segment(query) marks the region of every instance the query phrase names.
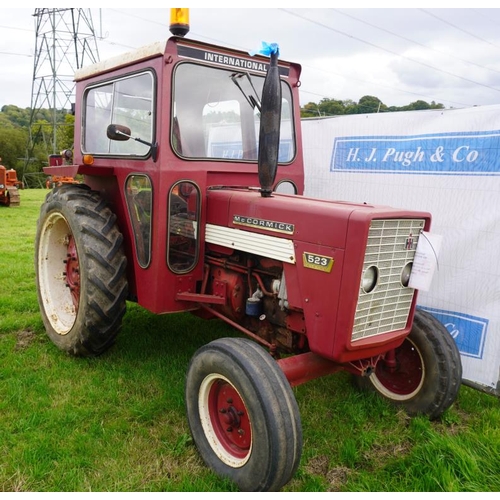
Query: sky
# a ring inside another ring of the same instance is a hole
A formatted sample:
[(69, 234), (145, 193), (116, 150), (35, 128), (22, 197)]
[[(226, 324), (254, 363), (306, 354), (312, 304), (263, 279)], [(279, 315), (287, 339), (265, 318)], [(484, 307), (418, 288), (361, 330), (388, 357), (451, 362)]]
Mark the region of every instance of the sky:
[[(388, 106), (403, 106), (418, 100), (440, 103), (447, 108), (461, 108), (500, 104), (500, 9), (485, 8), (479, 0), (474, 7), (444, 8), (439, 1), (423, 3), (428, 7), (389, 8), (384, 6), (366, 9), (363, 2), (334, 2), (335, 8), (318, 8), (312, 0), (303, 4), (311, 8), (288, 7), (292, 2), (269, 3), (248, 8), (225, 7), (224, 2), (211, 2), (215, 7), (206, 9), (190, 7), (190, 27), (189, 38), (247, 51), (260, 49), (262, 41), (279, 43), (281, 59), (301, 64), (301, 105), (326, 98), (357, 101), (365, 95), (375, 96)], [(24, 108), (32, 105), (32, 87), (36, 56), (35, 7), (21, 2), (19, 8), (0, 8), (0, 106), (13, 105)], [(94, 7), (88, 3), (84, 10), (90, 13), (97, 38), (95, 56), (102, 60), (169, 37), (170, 8), (152, 8), (142, 1), (142, 9), (103, 7), (101, 3)]]

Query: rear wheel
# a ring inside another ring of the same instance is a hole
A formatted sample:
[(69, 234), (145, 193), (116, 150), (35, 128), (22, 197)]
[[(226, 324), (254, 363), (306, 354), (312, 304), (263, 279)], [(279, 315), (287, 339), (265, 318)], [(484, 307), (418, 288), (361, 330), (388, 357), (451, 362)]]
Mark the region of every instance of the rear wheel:
[(186, 382), (186, 403), (188, 420), (195, 443), (205, 463), (219, 475), (229, 478), (243, 491), (277, 491), (291, 479), (299, 464), (302, 446), (302, 432), (298, 407), (291, 387), (279, 366), (266, 351), (252, 341), (245, 339), (224, 338), (214, 341), (199, 349), (192, 359), (188, 370)]
[(126, 275), (126, 260), (122, 246), (123, 237), (116, 226), (116, 217), (109, 209), (98, 194), (83, 185), (64, 185), (48, 193), (40, 210), (35, 243), (35, 264), (38, 298), (43, 321), (48, 335), (60, 349), (77, 356), (94, 356), (102, 353), (114, 342), (126, 309), (127, 286)]
[(411, 415), (424, 414), (433, 419), (437, 418), (455, 401), (461, 384), (462, 368), (459, 351), (453, 339), (444, 326), (430, 314), (419, 309), (415, 315), (413, 328), (401, 346), (388, 354), (384, 360), (379, 361), (373, 374), (368, 377), (356, 377), (358, 384), (363, 388), (376, 391), (382, 396), (392, 402), (403, 407)]

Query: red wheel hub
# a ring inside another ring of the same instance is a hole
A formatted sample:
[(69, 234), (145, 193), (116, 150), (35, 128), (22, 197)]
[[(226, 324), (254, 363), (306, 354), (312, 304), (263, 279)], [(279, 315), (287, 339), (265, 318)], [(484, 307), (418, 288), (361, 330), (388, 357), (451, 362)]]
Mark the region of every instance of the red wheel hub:
[(66, 284), (70, 291), (73, 304), (77, 313), (78, 310), (80, 294), (80, 276), (78, 255), (75, 242), (73, 236), (69, 236), (69, 240), (67, 250), (67, 258), (65, 261), (65, 270)]
[(405, 340), (401, 346), (395, 350), (395, 358), (380, 361), (376, 367), (375, 374), (382, 385), (391, 392), (401, 395), (407, 395), (413, 393), (418, 388), (421, 383), (423, 375), (423, 366), (420, 354), (413, 344), (409, 340)]
[(219, 380), (211, 385), (208, 400), (209, 412), (212, 425), (215, 433), (222, 447), (229, 453), (238, 459), (242, 459), (249, 453), (252, 440), (251, 425), (247, 410), (240, 396), (234, 387), (230, 384), (223, 380)]

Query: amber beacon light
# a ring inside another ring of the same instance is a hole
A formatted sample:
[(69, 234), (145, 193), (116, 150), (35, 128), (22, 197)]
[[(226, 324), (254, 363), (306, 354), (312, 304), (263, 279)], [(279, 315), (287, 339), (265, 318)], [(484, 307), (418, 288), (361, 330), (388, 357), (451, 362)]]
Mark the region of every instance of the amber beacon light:
[(170, 23), (169, 29), (172, 34), (178, 36), (184, 37), (189, 31), (189, 8), (171, 8)]

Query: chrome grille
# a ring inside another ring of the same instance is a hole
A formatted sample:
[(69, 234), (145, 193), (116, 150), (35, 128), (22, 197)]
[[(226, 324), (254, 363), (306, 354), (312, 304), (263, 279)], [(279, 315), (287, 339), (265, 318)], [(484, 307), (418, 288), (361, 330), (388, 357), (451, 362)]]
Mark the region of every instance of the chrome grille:
[(358, 302), (356, 310), (352, 335), (353, 341), (397, 330), (403, 329), (406, 325), (414, 293), (414, 289), (402, 286), (401, 277), (404, 266), (409, 262), (413, 262), (415, 251), (421, 232), (424, 228), (425, 219), (389, 219), (387, 220), (373, 220), (370, 226), (363, 268), (363, 272), (371, 266), (377, 266), (379, 273), (377, 285), (373, 291), (369, 293), (364, 292), (360, 283)]

